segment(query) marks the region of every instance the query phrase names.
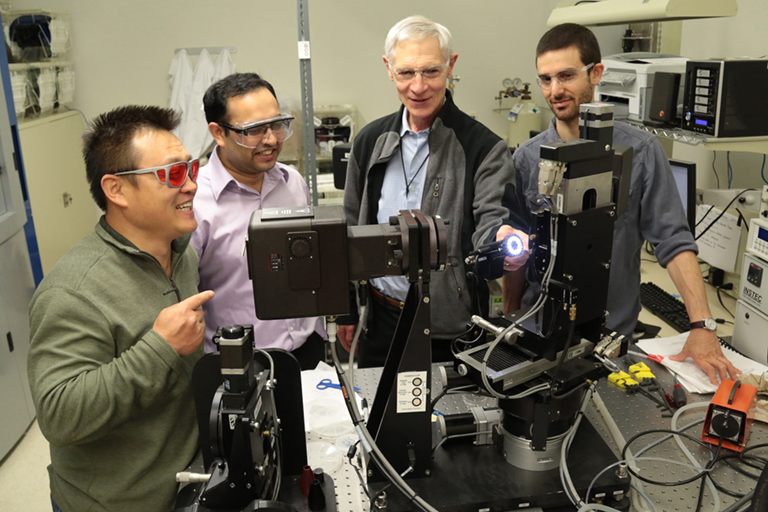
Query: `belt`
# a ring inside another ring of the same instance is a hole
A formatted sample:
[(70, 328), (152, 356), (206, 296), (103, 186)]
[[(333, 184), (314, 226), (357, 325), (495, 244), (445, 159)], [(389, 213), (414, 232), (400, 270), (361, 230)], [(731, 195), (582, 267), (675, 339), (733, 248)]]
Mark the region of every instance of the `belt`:
[(380, 302), (385, 304), (394, 308), (401, 309), (404, 307), (404, 302), (392, 298), (385, 295), (371, 284), (369, 282), (369, 289), (371, 292), (372, 296)]

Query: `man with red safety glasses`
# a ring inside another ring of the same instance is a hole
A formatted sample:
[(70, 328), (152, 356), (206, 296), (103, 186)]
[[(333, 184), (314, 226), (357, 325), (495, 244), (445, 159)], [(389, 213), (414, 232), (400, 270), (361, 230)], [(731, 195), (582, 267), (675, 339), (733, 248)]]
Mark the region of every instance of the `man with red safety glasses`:
[(190, 234), (197, 226), (192, 207), (198, 166), (172, 132), (180, 120), (172, 111), (156, 107), (127, 106), (97, 117), (85, 138), (84, 151), (87, 177), (95, 202), (106, 211), (92, 233), (66, 253), (42, 281), (30, 304), (31, 345), (28, 358), (28, 374), (40, 429), (51, 445), (50, 484), (54, 511), (109, 510), (133, 510), (165, 512), (173, 508), (177, 487), (174, 474), (187, 466), (197, 450), (198, 432), (191, 386), (191, 371), (203, 352), (204, 317), (200, 306), (213, 297), (213, 291), (197, 292), (197, 256), (189, 244)]

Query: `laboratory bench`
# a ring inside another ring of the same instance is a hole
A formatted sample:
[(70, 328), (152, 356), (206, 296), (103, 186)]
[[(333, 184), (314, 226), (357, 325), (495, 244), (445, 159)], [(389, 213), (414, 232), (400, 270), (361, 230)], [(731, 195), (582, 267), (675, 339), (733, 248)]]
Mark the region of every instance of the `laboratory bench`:
[[(654, 429), (669, 429), (671, 425), (670, 415), (641, 393), (629, 394), (601, 379), (596, 387), (598, 392), (626, 441), (643, 432)], [(675, 441), (670, 439), (642, 455), (668, 461), (657, 460), (639, 462), (640, 474), (650, 479), (671, 482), (685, 480), (694, 476), (698, 471), (676, 463), (689, 463)], [(699, 492), (699, 480), (680, 486), (666, 486), (642, 483), (644, 491), (649, 497), (658, 511), (695, 510)], [(337, 510), (360, 512), (370, 509), (370, 504), (349, 461), (344, 456), (344, 463), (333, 475), (336, 486)], [(713, 478), (721, 486), (737, 494), (745, 494), (754, 488), (759, 471), (749, 467), (744, 468), (755, 475), (755, 479), (742, 475), (721, 461), (712, 471)], [(493, 406), (494, 399), (466, 394), (444, 396), (435, 406), (435, 410), (443, 414), (466, 412), (473, 406)], [(641, 281), (654, 283), (674, 296), (677, 292), (666, 269), (662, 268), (652, 257), (643, 252), (643, 260), (641, 267)], [(618, 458), (622, 455), (606, 423), (592, 403), (586, 410), (586, 418)], [(364, 369), (355, 371), (355, 384), (361, 388), (361, 396), (374, 397), (380, 369)], [(734, 320), (719, 302), (715, 286), (704, 283), (712, 315), (730, 322)], [(678, 332), (662, 320), (643, 308), (639, 318), (643, 322), (661, 327), (659, 337), (676, 336)], [(667, 392), (673, 393), (674, 378), (661, 364), (645, 360)], [(747, 447), (768, 442), (768, 426), (755, 421), (752, 425)], [(683, 412), (678, 422), (678, 428), (705, 417), (706, 406)], [(707, 464), (710, 451), (688, 440), (683, 441), (702, 466)], [(632, 452), (637, 452), (664, 434), (652, 434), (640, 438), (631, 443)], [(700, 510), (713, 510), (714, 504), (711, 492), (707, 487)], [(709, 403), (713, 395), (689, 394), (687, 398), (689, 404), (698, 402)], [(724, 509), (735, 502), (736, 498), (720, 492), (720, 510)], [(731, 336), (733, 327), (731, 323), (718, 324), (718, 335)], [(732, 313), (735, 309), (735, 299), (722, 293), (723, 303)], [(689, 428), (686, 433), (701, 440), (702, 424)], [(621, 358), (616, 361), (625, 372), (629, 363), (639, 362), (638, 358), (633, 356), (628, 360)], [(436, 372), (433, 372), (433, 390), (440, 390)], [(644, 510), (653, 510), (641, 501)], [(764, 455), (765, 450), (758, 450), (757, 454)]]

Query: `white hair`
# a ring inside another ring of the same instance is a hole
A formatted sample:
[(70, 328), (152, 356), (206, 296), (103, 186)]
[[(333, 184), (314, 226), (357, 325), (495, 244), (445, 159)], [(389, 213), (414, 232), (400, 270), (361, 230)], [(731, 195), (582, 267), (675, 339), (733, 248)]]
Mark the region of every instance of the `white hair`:
[(419, 41), (431, 37), (436, 38), (445, 61), (448, 62), (452, 53), (452, 37), (450, 31), (442, 25), (432, 21), (423, 16), (417, 15), (403, 19), (391, 28), (386, 38), (384, 48), (385, 56), (390, 64), (394, 62), (395, 58), (395, 48), (401, 43), (407, 40)]

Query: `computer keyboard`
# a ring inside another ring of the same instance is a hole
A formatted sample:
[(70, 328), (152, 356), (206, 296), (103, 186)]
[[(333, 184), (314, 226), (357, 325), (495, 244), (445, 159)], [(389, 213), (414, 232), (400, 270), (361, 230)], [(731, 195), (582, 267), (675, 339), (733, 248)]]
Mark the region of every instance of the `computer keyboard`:
[(663, 320), (679, 332), (685, 332), (690, 330), (690, 320), (683, 302), (668, 293), (653, 283), (641, 283), (640, 288), (640, 301), (643, 306), (655, 315)]

